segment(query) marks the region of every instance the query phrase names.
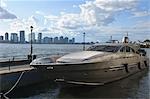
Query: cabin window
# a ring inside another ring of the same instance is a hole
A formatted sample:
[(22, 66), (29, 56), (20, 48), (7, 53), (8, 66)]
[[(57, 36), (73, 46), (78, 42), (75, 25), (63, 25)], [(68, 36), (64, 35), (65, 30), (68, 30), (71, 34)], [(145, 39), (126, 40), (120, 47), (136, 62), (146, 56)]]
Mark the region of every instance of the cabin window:
[(126, 52), (130, 52), (130, 47), (126, 46)]
[(143, 49), (139, 49), (138, 52), (140, 54), (143, 56), (146, 56), (146, 51)]
[(124, 48), (123, 46), (120, 50), (120, 52), (131, 52), (135, 53), (134, 49), (130, 48), (132, 47), (126, 46)]
[(97, 46), (93, 46), (87, 49), (87, 51), (98, 51), (111, 52), (117, 52), (120, 48), (120, 46), (116, 46), (106, 45), (99, 45)]
[(131, 52), (135, 53), (134, 49), (133, 49), (130, 47), (126, 46), (126, 52)]

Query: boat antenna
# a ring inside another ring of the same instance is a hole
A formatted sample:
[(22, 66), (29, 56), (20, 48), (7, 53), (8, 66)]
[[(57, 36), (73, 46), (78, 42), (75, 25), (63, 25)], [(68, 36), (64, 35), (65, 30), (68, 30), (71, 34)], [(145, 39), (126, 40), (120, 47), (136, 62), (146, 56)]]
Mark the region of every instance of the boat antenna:
[(112, 34), (110, 37), (110, 41), (112, 41)]
[(127, 38), (128, 36), (128, 31), (127, 33)]
[(85, 51), (85, 31), (83, 34), (83, 51)]

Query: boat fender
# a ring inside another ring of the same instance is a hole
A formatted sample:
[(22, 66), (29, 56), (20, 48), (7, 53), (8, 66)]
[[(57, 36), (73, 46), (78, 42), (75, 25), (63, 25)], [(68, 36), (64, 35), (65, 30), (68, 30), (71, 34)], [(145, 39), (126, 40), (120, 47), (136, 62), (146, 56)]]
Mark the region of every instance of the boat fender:
[(140, 61), (138, 64), (138, 69), (141, 70), (142, 69), (141, 66)]
[(128, 74), (129, 73), (128, 66), (128, 64), (123, 64), (125, 68), (125, 70)]

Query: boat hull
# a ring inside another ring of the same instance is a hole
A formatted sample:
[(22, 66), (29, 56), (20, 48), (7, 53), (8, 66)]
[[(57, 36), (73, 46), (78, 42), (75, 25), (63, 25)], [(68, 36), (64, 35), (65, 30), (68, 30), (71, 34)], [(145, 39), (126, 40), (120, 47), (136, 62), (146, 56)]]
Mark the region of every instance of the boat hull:
[[(61, 82), (74, 84), (87, 85), (103, 85), (110, 82), (124, 78), (129, 76), (130, 75), (143, 70), (149, 67), (148, 65), (149, 63), (148, 59), (144, 59), (141, 61), (137, 60), (127, 59), (128, 63), (122, 62), (124, 61), (115, 60), (103, 62), (88, 63), (74, 64), (68, 64), (46, 65), (42, 66), (39, 65), (38, 69), (40, 70), (45, 70), (44, 75), (49, 77), (57, 82)], [(132, 62), (132, 63), (130, 62), (131, 60)], [(146, 64), (144, 63), (145, 61), (146, 63)], [(43, 68), (41, 69), (40, 67), (41, 67)]]

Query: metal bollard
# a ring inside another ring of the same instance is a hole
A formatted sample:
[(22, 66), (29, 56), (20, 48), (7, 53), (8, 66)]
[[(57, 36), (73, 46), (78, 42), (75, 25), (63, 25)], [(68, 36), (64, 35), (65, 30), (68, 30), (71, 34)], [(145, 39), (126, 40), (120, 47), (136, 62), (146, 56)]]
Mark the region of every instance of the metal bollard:
[(11, 63), (9, 58), (9, 72), (10, 70), (10, 63)]

